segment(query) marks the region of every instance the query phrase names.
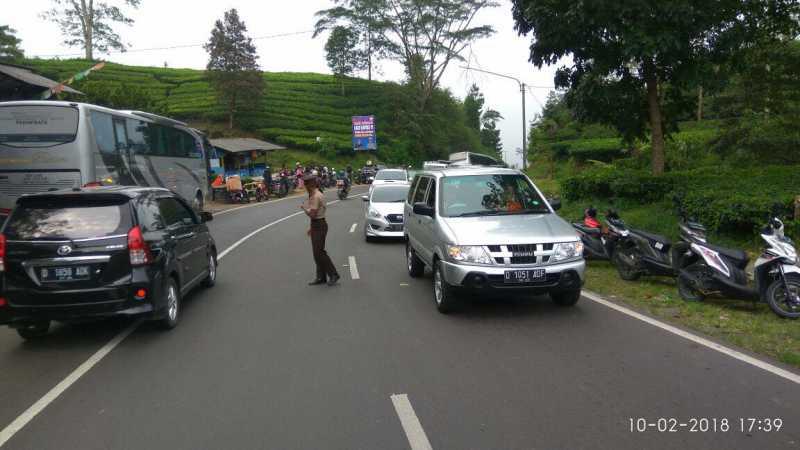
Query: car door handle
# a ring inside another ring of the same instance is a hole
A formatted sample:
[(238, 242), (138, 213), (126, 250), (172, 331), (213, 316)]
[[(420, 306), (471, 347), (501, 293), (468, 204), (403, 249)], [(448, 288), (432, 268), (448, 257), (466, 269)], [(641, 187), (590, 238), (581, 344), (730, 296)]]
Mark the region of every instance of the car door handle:
[(190, 233), (187, 233), (175, 236), (174, 238), (178, 240), (183, 240), (192, 238), (196, 236), (196, 233), (192, 232), (188, 232)]

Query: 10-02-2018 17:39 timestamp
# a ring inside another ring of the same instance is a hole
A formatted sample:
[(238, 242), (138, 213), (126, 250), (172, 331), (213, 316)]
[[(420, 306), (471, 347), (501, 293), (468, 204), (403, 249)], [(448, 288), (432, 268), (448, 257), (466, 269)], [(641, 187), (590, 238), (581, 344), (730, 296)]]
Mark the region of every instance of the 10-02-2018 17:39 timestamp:
[(780, 418), (717, 418), (693, 417), (682, 419), (670, 417), (651, 418), (637, 417), (629, 417), (629, 432), (636, 433), (654, 432), (665, 433), (685, 432), (696, 433), (725, 433), (729, 432), (754, 433), (767, 433), (778, 432), (784, 427), (784, 421)]

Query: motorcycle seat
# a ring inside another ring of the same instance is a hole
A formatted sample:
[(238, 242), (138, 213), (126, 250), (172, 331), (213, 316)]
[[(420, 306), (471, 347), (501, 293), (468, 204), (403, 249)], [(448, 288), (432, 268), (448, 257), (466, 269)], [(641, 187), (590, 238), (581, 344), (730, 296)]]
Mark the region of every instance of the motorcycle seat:
[(589, 227), (581, 223), (573, 223), (573, 226), (577, 229), (587, 234), (595, 235), (599, 235), (602, 234), (602, 230), (599, 228), (593, 227)]
[(671, 241), (667, 237), (660, 235), (655, 234), (636, 229), (631, 229), (630, 232), (641, 236), (653, 242), (658, 242), (666, 246), (671, 245)]
[(737, 249), (732, 249), (709, 244), (705, 244), (704, 246), (710, 249), (719, 253), (719, 254), (732, 261), (737, 268), (744, 269), (749, 261), (749, 258), (745, 251)]

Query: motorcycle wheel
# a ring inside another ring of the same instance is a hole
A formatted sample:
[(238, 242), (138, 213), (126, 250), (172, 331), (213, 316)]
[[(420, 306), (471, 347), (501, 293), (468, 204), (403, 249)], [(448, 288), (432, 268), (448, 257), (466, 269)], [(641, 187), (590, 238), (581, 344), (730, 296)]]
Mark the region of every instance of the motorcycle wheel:
[[(705, 300), (705, 295), (696, 289), (690, 277), (682, 273), (679, 273), (677, 280), (678, 291), (680, 296), (684, 301), (691, 302), (697, 302)], [(701, 276), (704, 271), (702, 267), (696, 264), (695, 264), (683, 269), (696, 277)]]
[(338, 193), (338, 197), (340, 200), (344, 200), (347, 198), (347, 194), (344, 190), (340, 190)]
[(612, 261), (616, 268), (621, 279), (628, 281), (637, 281), (642, 274), (633, 266), (624, 259), (632, 259), (632, 257), (627, 249), (622, 249), (620, 248), (615, 251), (612, 257)]
[[(767, 302), (774, 313), (779, 316), (784, 318), (795, 319), (800, 318), (800, 304), (790, 304), (790, 302), (782, 279), (778, 279), (772, 282), (767, 290), (766, 295)], [(791, 273), (785, 275), (786, 280), (786, 284), (791, 292), (796, 296), (800, 295), (800, 276)]]

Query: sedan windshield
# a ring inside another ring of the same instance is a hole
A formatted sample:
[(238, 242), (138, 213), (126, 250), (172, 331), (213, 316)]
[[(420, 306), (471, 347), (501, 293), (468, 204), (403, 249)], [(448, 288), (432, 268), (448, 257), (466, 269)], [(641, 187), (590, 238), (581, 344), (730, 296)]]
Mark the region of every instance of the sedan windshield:
[(545, 202), (527, 178), (521, 175), (470, 175), (443, 178), (441, 191), (442, 201), (442, 215), (448, 217), (462, 217), (492, 215), (521, 214), (543, 214), (551, 213)]
[(378, 180), (389, 180), (402, 181), (406, 181), (407, 179), (406, 173), (404, 171), (396, 170), (382, 170), (377, 173), (376, 178)]
[(373, 203), (399, 203), (405, 201), (409, 189), (409, 185), (389, 185), (387, 186), (376, 186), (373, 191), (371, 201)]

